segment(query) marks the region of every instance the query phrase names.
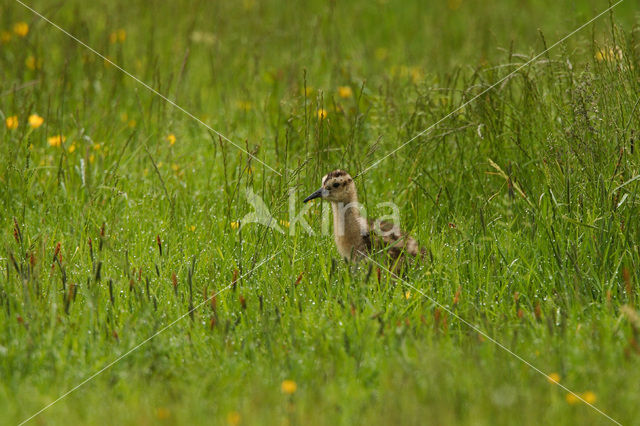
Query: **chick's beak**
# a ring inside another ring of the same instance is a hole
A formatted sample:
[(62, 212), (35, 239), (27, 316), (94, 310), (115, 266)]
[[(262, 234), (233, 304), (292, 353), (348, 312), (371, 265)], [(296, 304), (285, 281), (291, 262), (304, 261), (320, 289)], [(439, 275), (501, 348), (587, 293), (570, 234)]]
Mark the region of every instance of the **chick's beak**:
[(322, 197), (323, 188), (321, 188), (316, 191), (303, 200), (304, 203), (306, 203), (311, 200), (313, 199)]

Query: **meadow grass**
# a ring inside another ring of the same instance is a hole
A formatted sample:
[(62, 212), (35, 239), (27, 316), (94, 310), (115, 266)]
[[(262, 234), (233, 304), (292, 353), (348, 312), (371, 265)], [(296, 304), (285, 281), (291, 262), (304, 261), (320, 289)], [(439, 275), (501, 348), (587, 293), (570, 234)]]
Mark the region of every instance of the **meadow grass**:
[[(640, 260), (638, 119), (640, 39), (633, 3), (628, 1), (456, 113), (356, 180), (361, 198), (371, 215), (386, 213), (375, 205), (389, 200), (401, 207), (402, 225), (429, 250), (428, 262), (407, 272), (406, 281), (429, 296), (425, 297), (373, 265), (350, 266), (341, 261), (330, 236), (319, 233), (326, 206), (317, 202), (305, 216), (316, 236), (290, 223), (288, 193), (293, 190), (299, 202), (319, 186), (321, 175), (338, 167), (357, 174), (609, 6), (602, 2), (505, 1), (498, 4), (452, 0), (435, 4), (389, 0), (374, 2), (184, 2), (34, 2), (29, 5), (245, 149), (244, 153), (18, 4), (8, 0), (0, 6), (0, 420), (4, 425), (22, 421), (153, 335), (162, 332), (32, 420), (42, 424), (355, 424), (610, 424), (609, 420), (457, 319), (462, 317), (624, 425), (639, 422), (640, 367), (638, 285)], [(236, 223), (252, 209), (245, 196), (250, 189), (263, 198), (285, 233), (254, 224), (239, 228)]]

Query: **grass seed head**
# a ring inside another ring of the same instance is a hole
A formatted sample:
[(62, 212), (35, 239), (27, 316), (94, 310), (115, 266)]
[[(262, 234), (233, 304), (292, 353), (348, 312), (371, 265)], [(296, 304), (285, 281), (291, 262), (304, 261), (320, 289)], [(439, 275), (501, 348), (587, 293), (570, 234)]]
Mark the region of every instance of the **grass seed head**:
[(162, 242), (158, 234), (156, 237), (156, 240), (160, 256), (162, 256)]

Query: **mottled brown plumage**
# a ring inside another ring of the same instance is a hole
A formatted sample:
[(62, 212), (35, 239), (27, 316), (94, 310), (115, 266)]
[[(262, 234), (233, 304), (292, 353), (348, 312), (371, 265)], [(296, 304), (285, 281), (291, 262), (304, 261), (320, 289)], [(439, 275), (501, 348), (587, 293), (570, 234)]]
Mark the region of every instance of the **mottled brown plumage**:
[(333, 217), (334, 238), (340, 255), (347, 260), (356, 260), (381, 253), (385, 253), (392, 266), (396, 267), (404, 264), (406, 258), (424, 257), (425, 251), (414, 238), (403, 233), (399, 227), (390, 222), (377, 220), (366, 220), (360, 213), (361, 206), (358, 202), (356, 187), (352, 177), (345, 170), (334, 170), (322, 178), (322, 187), (306, 198), (305, 202), (315, 198), (321, 198), (331, 202)]
[[(399, 260), (403, 262), (405, 255), (416, 257), (424, 257), (426, 254), (426, 250), (420, 246), (415, 238), (402, 232), (400, 228), (392, 223), (385, 221), (368, 220), (369, 230), (369, 234), (364, 238), (370, 240), (369, 251), (371, 253), (384, 252), (394, 263)], [(378, 226), (382, 233), (376, 232)]]

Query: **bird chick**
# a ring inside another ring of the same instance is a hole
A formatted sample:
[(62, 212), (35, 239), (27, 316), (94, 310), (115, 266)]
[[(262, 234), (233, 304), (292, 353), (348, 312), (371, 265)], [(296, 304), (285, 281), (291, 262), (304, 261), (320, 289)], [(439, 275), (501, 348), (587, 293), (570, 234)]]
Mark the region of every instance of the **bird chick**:
[(322, 186), (304, 200), (305, 203), (318, 197), (331, 202), (333, 218), (333, 228), (334, 238), (340, 255), (348, 261), (356, 261), (364, 257), (370, 256), (379, 252), (386, 252), (391, 261), (393, 266), (403, 264), (406, 256), (416, 257), (425, 255), (425, 250), (420, 247), (415, 239), (403, 233), (397, 225), (386, 221), (374, 220), (367, 220), (361, 214), (361, 206), (358, 202), (357, 192), (353, 178), (345, 170), (335, 170), (322, 177)]

